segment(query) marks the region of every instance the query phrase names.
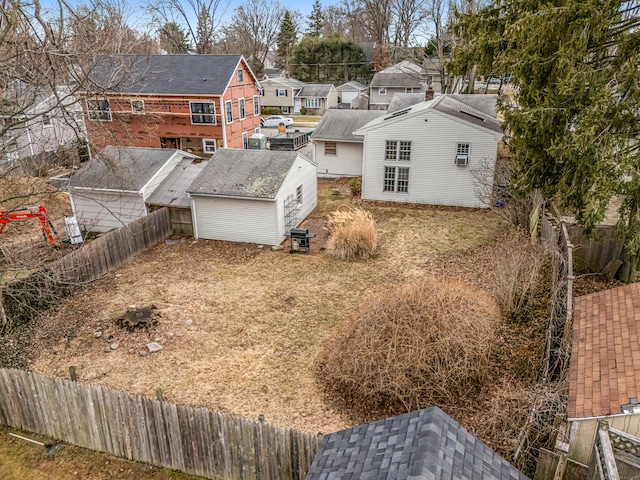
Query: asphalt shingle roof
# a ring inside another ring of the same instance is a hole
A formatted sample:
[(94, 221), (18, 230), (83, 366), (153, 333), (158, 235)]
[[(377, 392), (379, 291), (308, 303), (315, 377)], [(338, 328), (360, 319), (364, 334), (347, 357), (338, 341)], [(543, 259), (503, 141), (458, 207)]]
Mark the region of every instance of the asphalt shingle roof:
[(286, 176), (299, 154), (295, 152), (260, 150), (220, 149), (213, 156), (203, 170), (188, 188), (188, 193), (193, 194), (271, 199), (275, 198)]
[(482, 442), (466, 431), (463, 427), (436, 406), (332, 433), (324, 437), (305, 480), (379, 480), (396, 479), (431, 480), (525, 480), (525, 476)]
[(238, 55), (116, 55), (101, 57), (89, 74), (90, 79), (98, 86), (114, 92), (140, 94), (223, 95), (242, 57)]
[(351, 81), (344, 83), (337, 87), (335, 88), (339, 91), (363, 91), (367, 89), (368, 87), (361, 83), (356, 81)]
[(640, 349), (638, 345), (640, 337), (640, 283), (631, 284), (582, 296), (574, 299), (572, 354), (570, 367), (568, 417), (573, 419), (597, 417), (622, 413), (621, 406), (629, 403), (630, 398), (640, 398)]
[(300, 91), (297, 96), (300, 97), (313, 97), (326, 98), (330, 92), (333, 86), (332, 84), (305, 84)]
[(375, 88), (384, 87), (420, 88), (424, 86), (420, 82), (421, 78), (419, 73), (407, 73), (399, 72), (393, 73), (377, 72), (371, 81), (370, 86)]
[(71, 188), (77, 187), (135, 191), (139, 191), (178, 150), (172, 149), (134, 147), (125, 147), (107, 146), (92, 159), (78, 170), (71, 178), (69, 184)]
[(449, 95), (441, 95), (433, 104), (434, 109), (452, 116), (489, 129), (502, 134), (501, 124), (497, 119)]
[(314, 130), (311, 136), (311, 140), (340, 141), (356, 142), (362, 143), (364, 137), (354, 136), (353, 132), (376, 118), (386, 115), (384, 111), (364, 110), (349, 110), (331, 109), (326, 112)]
[(406, 108), (419, 103), (425, 101), (425, 93), (395, 93), (387, 109), (387, 113), (392, 113), (399, 110)]

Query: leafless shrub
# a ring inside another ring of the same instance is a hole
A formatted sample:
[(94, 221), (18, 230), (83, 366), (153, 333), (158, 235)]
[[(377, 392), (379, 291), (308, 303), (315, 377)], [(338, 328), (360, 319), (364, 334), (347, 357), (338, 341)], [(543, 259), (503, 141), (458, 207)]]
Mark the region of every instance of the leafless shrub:
[(465, 396), (482, 388), (486, 384), (491, 351), (499, 315), (493, 300), (486, 294), (459, 282), (428, 280), (404, 285), (389, 290), (355, 316), (344, 331), (339, 332), (328, 342), (320, 372), (321, 378), (329, 390), (337, 394), (352, 408), (368, 411), (383, 411), (387, 413), (398, 413), (426, 407), (435, 403), (455, 403)]
[(523, 235), (516, 235), (507, 240), (507, 245), (503, 247), (504, 253), (501, 260), (497, 265), (495, 271), (496, 298), (504, 318), (510, 318), (530, 305), (542, 277), (542, 271), (545, 261), (541, 245), (531, 241)]
[(330, 215), (326, 227), (330, 234), (327, 246), (328, 252), (335, 257), (341, 259), (350, 261), (358, 259), (368, 259), (374, 255), (378, 246), (378, 242), (374, 219), (371, 213), (359, 208), (352, 209), (347, 207), (336, 211)]

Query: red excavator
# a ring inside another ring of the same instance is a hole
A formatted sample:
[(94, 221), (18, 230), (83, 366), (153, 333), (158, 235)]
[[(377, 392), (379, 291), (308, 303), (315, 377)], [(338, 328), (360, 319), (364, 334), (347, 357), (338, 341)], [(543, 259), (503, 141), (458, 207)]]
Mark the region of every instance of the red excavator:
[(44, 206), (39, 206), (37, 210), (30, 208), (12, 211), (0, 211), (0, 233), (2, 233), (5, 227), (11, 222), (32, 219), (38, 219), (41, 224), (43, 235), (46, 241), (52, 246), (57, 247), (58, 245), (54, 237), (54, 234), (58, 235), (49, 219), (47, 211)]

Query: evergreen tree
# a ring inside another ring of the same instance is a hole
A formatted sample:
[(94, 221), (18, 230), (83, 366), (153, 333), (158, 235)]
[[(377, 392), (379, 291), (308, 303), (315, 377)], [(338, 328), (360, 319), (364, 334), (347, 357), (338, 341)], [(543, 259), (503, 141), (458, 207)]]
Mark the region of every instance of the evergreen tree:
[(314, 0), (311, 14), (307, 18), (308, 26), (306, 34), (312, 36), (317, 37), (321, 37), (323, 33), (325, 22), (324, 14), (320, 0)]
[(169, 22), (165, 24), (158, 30), (159, 38), (162, 49), (171, 54), (187, 54), (190, 47), (186, 33), (176, 22)]
[(511, 72), (517, 89), (517, 106), (502, 105), (506, 126), (510, 134), (509, 144), (515, 175), (513, 181), (516, 188), (522, 190), (541, 189), (545, 196), (573, 213), (589, 229), (602, 220), (611, 199), (616, 196), (622, 199), (620, 229), (630, 254), (634, 254), (640, 245), (640, 181), (638, 128), (640, 117), (640, 88), (637, 80), (640, 57), (640, 8), (637, 4), (619, 0), (558, 0), (554, 2), (533, 2), (529, 0), (499, 0), (475, 14), (463, 15), (456, 28), (463, 40), (455, 52), (455, 70), (460, 74), (476, 64), (481, 74)]
[(296, 49), (293, 60), (293, 75), (301, 81), (324, 83), (341, 83), (351, 80), (357, 80), (367, 83), (371, 77), (371, 64), (367, 61), (364, 51), (359, 45), (340, 36), (334, 35), (327, 38), (321, 38), (313, 36), (305, 36)]
[(284, 17), (280, 27), (277, 40), (277, 52), (276, 52), (279, 65), (287, 71), (290, 71), (290, 60), (293, 53), (293, 50), (297, 41), (297, 35), (296, 28), (290, 13), (289, 10), (285, 10)]

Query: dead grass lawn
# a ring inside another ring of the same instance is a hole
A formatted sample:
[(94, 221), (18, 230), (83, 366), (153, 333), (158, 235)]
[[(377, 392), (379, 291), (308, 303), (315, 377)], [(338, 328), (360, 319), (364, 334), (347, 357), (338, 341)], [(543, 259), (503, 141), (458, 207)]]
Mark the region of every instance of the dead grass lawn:
[[(404, 280), (432, 275), (460, 276), (465, 274), (447, 261), (495, 241), (506, 229), (497, 216), (485, 211), (393, 205), (364, 204), (375, 217), (381, 245), (380, 253), (372, 260), (349, 263), (333, 259), (324, 252), (308, 255), (262, 250), (252, 245), (188, 239), (181, 243), (162, 244), (133, 258), (128, 264), (61, 304), (59, 309), (38, 321), (34, 340), (32, 369), (48, 375), (67, 376), (68, 366), (75, 365), (81, 380), (152, 397), (158, 387), (169, 401), (217, 409), (253, 418), (263, 414), (268, 422), (311, 431), (331, 432), (352, 425), (352, 421), (331, 405), (314, 379), (315, 364), (327, 336), (378, 293)], [(148, 334), (131, 334), (114, 326), (113, 315), (133, 304), (141, 305), (159, 301), (176, 306), (161, 317), (159, 324)], [(312, 216), (321, 215), (350, 200), (348, 196), (331, 196), (329, 182), (321, 182), (321, 206)], [(161, 352), (144, 356), (138, 354), (146, 342), (159, 339), (165, 347)], [(114, 337), (120, 348), (105, 354), (106, 337), (93, 337), (98, 329)]]

